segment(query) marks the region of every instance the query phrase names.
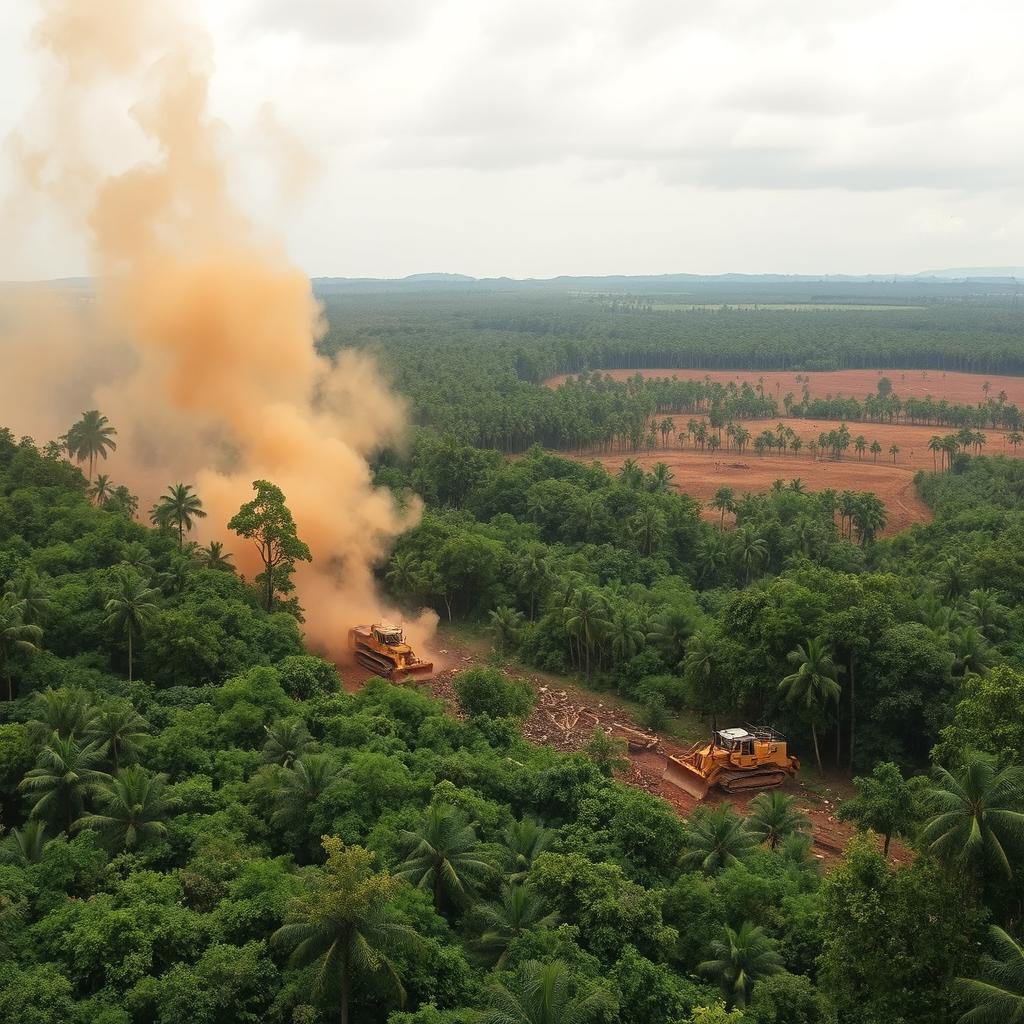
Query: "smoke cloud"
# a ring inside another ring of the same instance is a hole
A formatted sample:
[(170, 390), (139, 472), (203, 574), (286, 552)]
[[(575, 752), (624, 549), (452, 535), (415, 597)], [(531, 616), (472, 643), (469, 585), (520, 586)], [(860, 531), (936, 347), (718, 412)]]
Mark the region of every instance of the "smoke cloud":
[[(19, 165), (26, 190), (57, 206), (87, 236), (97, 284), (92, 308), (47, 290), (34, 292), (4, 316), (6, 374), (0, 384), (0, 418), (44, 438), (60, 432), (86, 407), (97, 406), (118, 430), (118, 447), (110, 466), (111, 477), (139, 492), (145, 508), (173, 481), (193, 482), (209, 513), (200, 536), (224, 538), (243, 574), (252, 577), (262, 566), (246, 541), (227, 535), (226, 521), (252, 494), (252, 481), (264, 477), (280, 485), (314, 559), (295, 578), (309, 642), (340, 656), (350, 624), (400, 615), (385, 606), (372, 573), (399, 534), (417, 522), (419, 505), (399, 508), (388, 491), (373, 486), (368, 460), (380, 447), (400, 442), (406, 422), (404, 403), (388, 389), (368, 356), (348, 350), (332, 363), (315, 351), (324, 326), (308, 280), (232, 201), (224, 155), (225, 131), (209, 113), (210, 54), (205, 36), (162, 0), (56, 0), (45, 5), (36, 42), (52, 60), (52, 74), (25, 130), (8, 150)], [(139, 154), (127, 169), (112, 171), (104, 164), (102, 141), (113, 137)], [(413, 644), (426, 646), (437, 619), (427, 611), (406, 626)], [(124, 112), (126, 94), (136, 101)]]

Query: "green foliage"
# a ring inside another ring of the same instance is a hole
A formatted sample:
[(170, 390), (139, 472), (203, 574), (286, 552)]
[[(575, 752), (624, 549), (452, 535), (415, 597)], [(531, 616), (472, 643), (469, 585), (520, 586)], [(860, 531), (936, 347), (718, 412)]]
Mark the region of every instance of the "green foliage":
[(888, 856), (891, 839), (894, 834), (908, 834), (917, 816), (917, 804), (913, 790), (904, 779), (897, 766), (888, 761), (876, 765), (870, 777), (858, 777), (853, 780), (858, 795), (841, 803), (838, 813), (839, 820), (852, 820), (862, 829), (871, 829), (884, 837), (883, 856)]
[(524, 718), (529, 712), (534, 700), (533, 690), (522, 681), (508, 679), (500, 670), (491, 668), (473, 668), (457, 674), (454, 680), (454, 688), (462, 712), (471, 717), (485, 715), (495, 718), (510, 717)]
[(1020, 762), (1024, 748), (1024, 718), (1020, 714), (1020, 708), (1024, 706), (1024, 675), (1002, 664), (981, 675), (968, 674), (963, 680), (950, 722), (941, 732), (941, 740), (934, 750), (935, 759), (947, 767), (963, 760), (968, 751), (973, 750), (994, 755), (1001, 767)]

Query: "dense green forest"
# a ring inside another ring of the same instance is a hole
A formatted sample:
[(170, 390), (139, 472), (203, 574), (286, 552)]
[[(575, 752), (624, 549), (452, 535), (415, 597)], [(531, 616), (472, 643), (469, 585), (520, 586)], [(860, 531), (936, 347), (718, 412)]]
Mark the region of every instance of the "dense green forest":
[[(795, 477), (758, 496), (720, 489), (711, 523), (659, 465), (646, 472), (630, 460), (615, 474), (534, 447), (542, 402), (566, 402), (581, 423), (643, 407), (645, 417), (721, 413), (723, 431), (776, 401), (758, 391), (585, 379), (555, 393), (537, 387), (541, 377), (674, 353), (679, 366), (690, 344), (734, 366), (787, 336), (780, 360), (893, 365), (938, 365), (969, 337), (989, 373), (1018, 359), (1013, 307), (992, 302), (886, 312), (778, 312), (778, 337), (745, 311), (669, 315), (540, 295), (499, 297), (343, 296), (330, 302), (327, 344), (375, 347), (411, 402), (417, 424), (405, 448), (380, 454), (373, 474), (401, 503), (420, 495), (425, 513), (379, 568), (380, 587), (401, 607), (486, 631), (499, 657), (455, 675), (458, 717), (425, 692), (376, 680), (347, 693), (333, 664), (304, 649), (291, 565), (311, 553), (287, 511), (287, 498), (268, 480), (205, 548), (189, 540), (203, 513), (202, 494), (176, 480), (150, 511), (116, 480), (115, 427), (93, 410), (59, 440), (0, 438), (0, 1019), (39, 1024), (321, 1024), (927, 1024), (1014, 1019), (1024, 1004), (1024, 464), (958, 441), (939, 472), (916, 477), (934, 521), (882, 540), (885, 510), (872, 493), (807, 491)], [(783, 790), (761, 794), (743, 811), (714, 802), (681, 819), (669, 804), (619, 781), (624, 751), (601, 733), (573, 755), (527, 742), (520, 733), (534, 690), (496, 666), (512, 661), (624, 697), (653, 730), (769, 721), (789, 736), (808, 781), (854, 779), (838, 814), (863, 833), (824, 871), (799, 803)], [(287, 558), (251, 581), (237, 575), (231, 553), (271, 524)], [(985, 428), (880, 397), (860, 418), (934, 416), (936, 426)], [(526, 423), (520, 434), (480, 433), (488, 408)]]

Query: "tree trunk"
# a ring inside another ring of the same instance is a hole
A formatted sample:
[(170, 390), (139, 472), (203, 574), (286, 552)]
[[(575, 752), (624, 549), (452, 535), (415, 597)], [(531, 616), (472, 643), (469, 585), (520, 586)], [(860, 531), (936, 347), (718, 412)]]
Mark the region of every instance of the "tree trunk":
[(268, 563), (266, 570), (266, 574), (267, 578), (265, 599), (266, 603), (266, 611), (271, 613), (273, 606), (273, 572), (272, 568)]
[(348, 1024), (349, 1020), (349, 1012), (350, 990), (351, 985), (350, 976), (350, 970), (347, 955), (343, 957), (340, 984), (340, 1024)]
[(891, 833), (884, 833), (884, 838), (883, 857), (888, 858), (891, 839)]
[(816, 729), (814, 724), (812, 721), (811, 726), (812, 736), (818, 770), (819, 774), (823, 774), (823, 770), (822, 765)]
[(129, 624), (128, 631), (128, 680), (130, 684), (132, 682), (133, 662), (132, 635), (133, 631)]
[(855, 687), (854, 664), (854, 654), (851, 648), (849, 661), (850, 699), (849, 749), (849, 770), (852, 774), (854, 759), (855, 725)]
[(7, 702), (13, 702), (13, 682), (11, 672), (8, 664), (5, 672), (7, 687)]

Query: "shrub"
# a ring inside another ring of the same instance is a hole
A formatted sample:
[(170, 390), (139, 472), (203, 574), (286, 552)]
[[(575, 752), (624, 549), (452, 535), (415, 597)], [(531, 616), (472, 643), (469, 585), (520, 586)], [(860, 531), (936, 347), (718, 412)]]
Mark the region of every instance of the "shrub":
[(532, 707), (534, 696), (530, 687), (524, 682), (509, 679), (499, 670), (492, 668), (474, 668), (458, 674), (453, 682), (461, 710), (470, 718), (485, 714), (493, 718), (513, 717), (524, 718)]

